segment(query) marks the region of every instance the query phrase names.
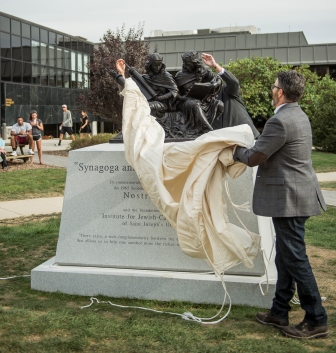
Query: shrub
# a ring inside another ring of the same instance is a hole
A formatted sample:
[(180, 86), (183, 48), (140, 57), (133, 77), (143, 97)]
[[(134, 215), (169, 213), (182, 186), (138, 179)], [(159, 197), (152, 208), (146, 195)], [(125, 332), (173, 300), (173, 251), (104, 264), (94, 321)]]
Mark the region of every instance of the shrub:
[(101, 133), (96, 135), (91, 138), (85, 136), (82, 138), (78, 138), (74, 141), (71, 142), (69, 148), (70, 150), (74, 150), (82, 148), (99, 144), (108, 143), (110, 139), (117, 135), (116, 134), (106, 133)]

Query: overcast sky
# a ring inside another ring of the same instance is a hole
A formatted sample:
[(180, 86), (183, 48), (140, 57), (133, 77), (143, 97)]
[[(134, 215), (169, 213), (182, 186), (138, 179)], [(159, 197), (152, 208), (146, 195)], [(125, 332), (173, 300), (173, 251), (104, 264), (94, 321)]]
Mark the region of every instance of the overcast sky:
[(336, 43), (336, 0), (307, 1), (299, 0), (285, 0), (279, 1), (253, 0), (214, 1), (166, 0), (125, 0), (121, 1), (111, 0), (31, 0), (0, 0), (0, 11), (72, 35), (79, 35), (93, 42), (98, 42), (105, 32), (109, 29), (113, 30), (125, 23), (126, 29), (138, 26), (139, 22), (145, 22), (145, 36), (149, 36), (155, 30), (159, 29), (165, 31), (186, 30), (253, 25), (259, 29), (260, 33), (290, 32), (303, 31), (309, 44), (328, 43)]

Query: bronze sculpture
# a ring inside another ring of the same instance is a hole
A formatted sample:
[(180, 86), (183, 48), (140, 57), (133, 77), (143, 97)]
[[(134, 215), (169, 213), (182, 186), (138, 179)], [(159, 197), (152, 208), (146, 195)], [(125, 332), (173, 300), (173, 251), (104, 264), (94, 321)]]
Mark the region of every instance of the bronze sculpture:
[[(151, 110), (151, 115), (155, 117), (165, 131), (166, 138), (195, 138), (213, 129), (211, 125), (215, 118), (220, 115), (223, 110), (223, 103), (215, 98), (222, 85), (222, 81), (218, 75), (214, 74), (204, 67), (202, 60), (196, 52), (186, 52), (182, 57), (184, 65), (183, 69), (174, 77), (165, 70), (166, 66), (161, 55), (157, 53), (149, 54), (145, 64), (146, 74), (141, 75), (133, 68), (129, 68), (129, 73), (147, 99)], [(119, 59), (115, 65), (119, 74), (112, 70), (111, 74), (116, 80), (120, 86), (124, 87), (126, 64), (123, 59)]]
[(158, 118), (162, 118), (165, 112), (171, 112), (176, 110), (176, 99), (178, 95), (178, 89), (173, 77), (170, 73), (165, 70), (166, 66), (163, 62), (163, 58), (159, 53), (148, 54), (147, 60), (145, 64), (146, 74), (142, 75), (144, 79), (154, 90), (157, 94), (154, 100), (150, 101), (149, 103), (151, 110), (152, 115)]
[(220, 77), (207, 69), (196, 51), (187, 51), (182, 57), (183, 65), (182, 70), (177, 73), (175, 77), (175, 80), (182, 96), (180, 100), (183, 101), (177, 106), (185, 116), (188, 116), (189, 125), (188, 129), (192, 131), (204, 131), (204, 129), (212, 130), (211, 126), (214, 120), (222, 113), (224, 108), (223, 103), (215, 98), (222, 86), (222, 81)]

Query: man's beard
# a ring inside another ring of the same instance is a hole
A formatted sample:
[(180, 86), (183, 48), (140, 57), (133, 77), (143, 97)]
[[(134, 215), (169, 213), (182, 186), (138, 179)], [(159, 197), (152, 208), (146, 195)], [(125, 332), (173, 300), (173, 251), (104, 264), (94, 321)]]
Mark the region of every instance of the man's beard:
[(275, 107), (277, 106), (279, 100), (278, 99), (275, 95), (273, 95), (272, 100), (272, 106)]

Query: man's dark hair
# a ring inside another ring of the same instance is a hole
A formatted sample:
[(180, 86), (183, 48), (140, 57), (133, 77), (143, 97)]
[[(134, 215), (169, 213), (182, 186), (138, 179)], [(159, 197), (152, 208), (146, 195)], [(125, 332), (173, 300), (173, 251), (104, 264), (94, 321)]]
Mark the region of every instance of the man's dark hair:
[(284, 95), (289, 101), (294, 102), (298, 102), (302, 97), (304, 92), (305, 82), (305, 78), (295, 70), (291, 70), (287, 71), (279, 72), (277, 76), (278, 80), (279, 87), (283, 88)]

